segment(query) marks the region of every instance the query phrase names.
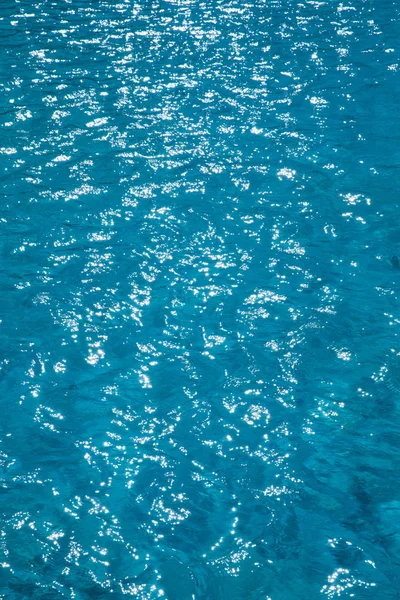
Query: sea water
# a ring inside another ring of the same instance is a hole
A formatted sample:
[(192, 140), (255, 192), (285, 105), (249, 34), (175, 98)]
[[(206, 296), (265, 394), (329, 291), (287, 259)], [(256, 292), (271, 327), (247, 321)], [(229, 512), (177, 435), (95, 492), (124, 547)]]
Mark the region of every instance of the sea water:
[(396, 0), (90, 0), (2, 0), (0, 8), (0, 174), (1, 178), (0, 597), (5, 600), (93, 600), (133, 598), (144, 600), (269, 600), (397, 599), (400, 591), (400, 314), (399, 225), (400, 153), (400, 3)]

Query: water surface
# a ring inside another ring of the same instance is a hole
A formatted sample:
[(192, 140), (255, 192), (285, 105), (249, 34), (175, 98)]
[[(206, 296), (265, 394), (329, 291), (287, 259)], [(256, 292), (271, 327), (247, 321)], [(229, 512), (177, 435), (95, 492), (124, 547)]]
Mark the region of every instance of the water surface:
[(3, 0), (0, 9), (1, 344), (0, 481), (0, 598), (7, 600), (109, 599), (226, 600), (395, 600), (400, 588), (400, 422), (399, 272), (392, 257), (399, 255), (400, 78), (399, 73), (400, 6), (397, 0), (257, 0), (163, 1)]

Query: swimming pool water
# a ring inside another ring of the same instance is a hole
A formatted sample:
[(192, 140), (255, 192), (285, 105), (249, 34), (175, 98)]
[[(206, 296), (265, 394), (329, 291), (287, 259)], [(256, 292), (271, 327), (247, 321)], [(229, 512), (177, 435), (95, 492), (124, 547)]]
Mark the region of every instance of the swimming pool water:
[(400, 145), (400, 4), (395, 0), (145, 0), (3, 0), (0, 9), (1, 350), (0, 357), (0, 598), (5, 600), (112, 599), (221, 600), (392, 600), (400, 597), (400, 309), (399, 231)]

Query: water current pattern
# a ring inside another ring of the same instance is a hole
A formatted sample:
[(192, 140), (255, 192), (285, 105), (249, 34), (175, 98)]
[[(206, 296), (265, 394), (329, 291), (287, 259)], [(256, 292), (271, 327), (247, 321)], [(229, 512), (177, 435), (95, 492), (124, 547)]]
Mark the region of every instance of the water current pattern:
[(158, 600), (397, 600), (400, 596), (400, 266), (399, 201), (400, 179), (400, 3), (396, 0), (90, 0), (2, 0), (0, 7), (0, 187), (1, 295), (0, 316), (0, 599), (4, 600)]

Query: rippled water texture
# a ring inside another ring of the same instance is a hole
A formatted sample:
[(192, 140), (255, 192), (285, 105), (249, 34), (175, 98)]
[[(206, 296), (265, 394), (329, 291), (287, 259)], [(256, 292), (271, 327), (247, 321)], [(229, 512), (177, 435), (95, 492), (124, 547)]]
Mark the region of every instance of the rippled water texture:
[(399, 0), (254, 0), (164, 1), (3, 0), (0, 7), (0, 125), (1, 227), (0, 598), (7, 600), (107, 599), (232, 600), (397, 599), (400, 588), (400, 381), (399, 310), (400, 268), (399, 204), (400, 170), (399, 70), (400, 8)]

